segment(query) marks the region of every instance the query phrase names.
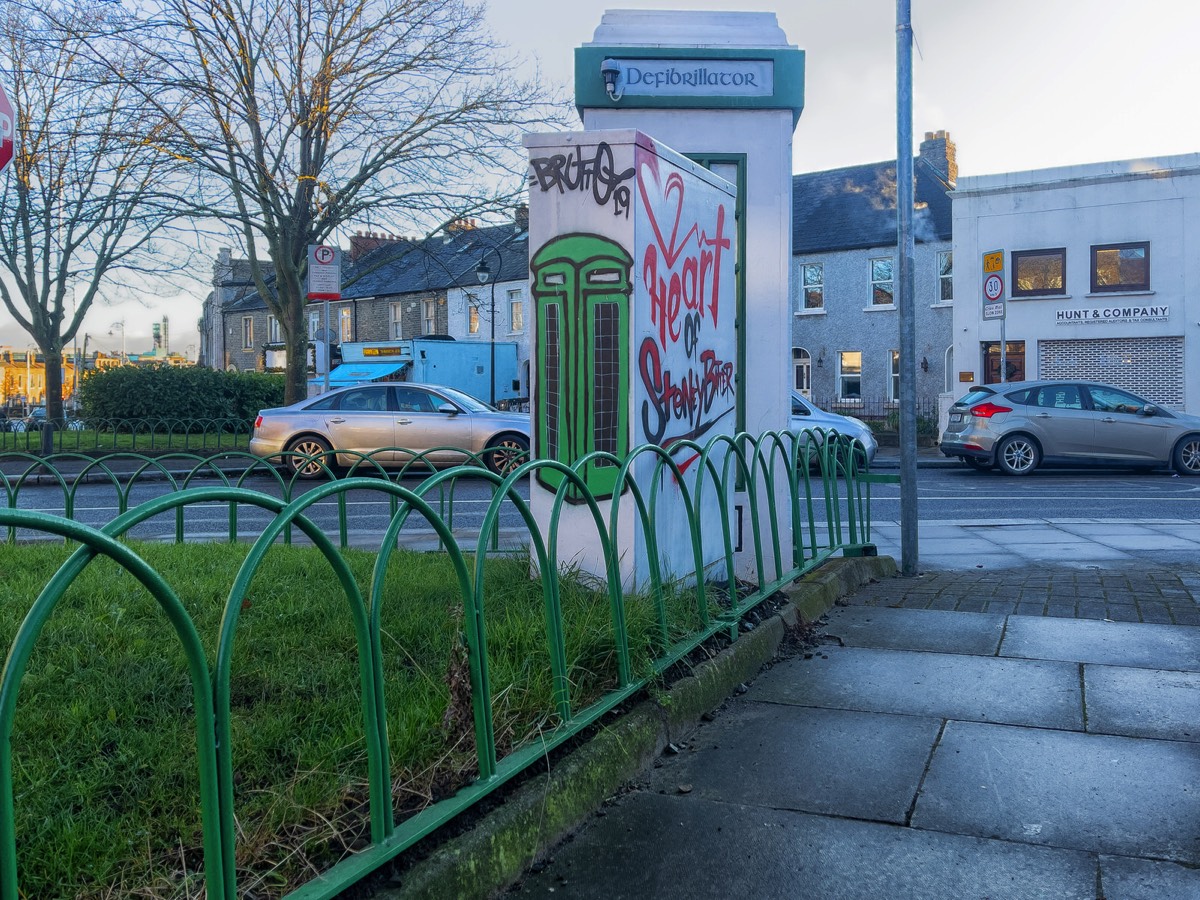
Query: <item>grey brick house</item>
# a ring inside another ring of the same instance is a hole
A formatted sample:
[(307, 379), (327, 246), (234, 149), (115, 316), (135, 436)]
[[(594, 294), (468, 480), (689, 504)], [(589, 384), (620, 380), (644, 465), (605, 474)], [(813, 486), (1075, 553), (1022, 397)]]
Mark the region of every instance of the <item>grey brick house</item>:
[[(792, 385), (821, 406), (871, 418), (884, 417), (896, 405), (898, 390), (899, 311), (894, 300), (898, 270), (896, 235), (896, 168), (894, 160), (793, 176), (793, 318)], [(950, 192), (957, 176), (955, 147), (946, 132), (927, 133), (914, 160), (915, 310), (917, 345), (917, 394), (919, 415), (936, 416), (938, 394), (946, 389), (952, 339), (952, 222)]]

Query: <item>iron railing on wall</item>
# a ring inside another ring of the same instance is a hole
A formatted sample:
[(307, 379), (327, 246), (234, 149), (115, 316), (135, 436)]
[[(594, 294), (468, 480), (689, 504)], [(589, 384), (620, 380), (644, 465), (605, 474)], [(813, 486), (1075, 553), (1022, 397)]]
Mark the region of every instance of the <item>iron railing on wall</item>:
[[(60, 539), (78, 547), (39, 592), (13, 639), (0, 678), (0, 900), (18, 900), (20, 884), (12, 741), (18, 696), (35, 648), (71, 584), (97, 557), (109, 558), (140, 583), (163, 610), (186, 657), (195, 722), (204, 880), (209, 900), (239, 897), (230, 691), (233, 648), (250, 587), (268, 551), (297, 529), (316, 549), (343, 589), (356, 652), (369, 797), (370, 845), (292, 892), (296, 898), (332, 898), (516, 776), (643, 688), (695, 648), (721, 632), (736, 640), (739, 619), (784, 585), (838, 553), (870, 552), (870, 485), (895, 476), (875, 476), (861, 468), (857, 444), (835, 434), (786, 432), (715, 439), (705, 446), (684, 445), (699, 456), (688, 478), (659, 447), (640, 447), (624, 461), (597, 452), (569, 467), (546, 459), (527, 462), (504, 477), (477, 465), (435, 472), (413, 487), (387, 477), (335, 477), (293, 497), (292, 482), (277, 473), (268, 477), (279, 497), (245, 487), (247, 477), (268, 470), (256, 459), (203, 460), (181, 472), (164, 460), (136, 459), (122, 471), (116, 460), (17, 458), (17, 474), (2, 476), (7, 503), (0, 511), (0, 526), (15, 536)], [(454, 572), (468, 654), (477, 776), (457, 792), (398, 822), (393, 803), (381, 622), (386, 567), (410, 518), (435, 531)], [(484, 581), (501, 516), (507, 510), (523, 522), (532, 568), (544, 598), (545, 638), (553, 688), (545, 731), (501, 755), (494, 730)], [(214, 659), (210, 665), (193, 620), (164, 572), (155, 571), (126, 540), (133, 528), (160, 515), (176, 516), (178, 541), (187, 540), (185, 510), (199, 504), (225, 504), (230, 509), (229, 540), (238, 540), (237, 509), (258, 508), (273, 517), (256, 535), (227, 595)], [(589, 512), (603, 560), (617, 683), (582, 708), (567, 665), (560, 581), (557, 522), (569, 493)], [(656, 495), (668, 478), (681, 490), (695, 571), (702, 571), (704, 538), (715, 528), (724, 548), (723, 572), (692, 579), (688, 631), (668, 617), (665, 585), (657, 545)], [(344, 525), (336, 543), (307, 514), (315, 504), (353, 492), (387, 503), (391, 519), (380, 539), (372, 586), (365, 597), (337, 547), (345, 545)], [(625, 619), (626, 603), (615, 539), (623, 496), (645, 537), (652, 603), (657, 618), (649, 666), (635, 666)], [(488, 484), (491, 495), (473, 546), (463, 547), (447, 518), (455, 485), (465, 477)], [(734, 482), (745, 483), (756, 586), (739, 591), (727, 497)], [(71, 521), (75, 487), (96, 476), (117, 491), (119, 514), (101, 528)], [(519, 487), (541, 467), (555, 468), (563, 480), (552, 506), (547, 533), (542, 533)], [(587, 490), (581, 467), (601, 460), (619, 467), (620, 495), (600, 503)], [(64, 491), (62, 517), (17, 507), (23, 491), (37, 478)], [(132, 486), (152, 475), (166, 486), (163, 495), (131, 507), (127, 501)], [(656, 462), (649, 485), (636, 483), (631, 467), (649, 456)], [(712, 578), (728, 587), (720, 604), (714, 605)], [(720, 516), (699, 514), (715, 493)], [(220, 482), (214, 486), (193, 486), (206, 473)], [(15, 460), (0, 457), (0, 470)]]

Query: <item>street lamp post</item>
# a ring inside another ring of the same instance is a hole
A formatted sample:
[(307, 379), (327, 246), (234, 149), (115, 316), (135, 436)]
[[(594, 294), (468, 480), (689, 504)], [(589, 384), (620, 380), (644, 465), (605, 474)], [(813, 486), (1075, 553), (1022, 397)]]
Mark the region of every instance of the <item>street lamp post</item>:
[(128, 358), (126, 350), (125, 325), (125, 321), (121, 320), (115, 323), (110, 327), (109, 336), (113, 335), (115, 330), (119, 328), (121, 335), (121, 354), (122, 364), (128, 364)]
[(496, 254), (498, 262), (498, 268), (494, 278), (486, 260), (483, 256), (474, 270), (481, 286), (490, 282), (490, 334), (491, 332), (489, 377), (490, 383), (490, 404), (495, 407), (496, 399), (495, 347), (496, 310), (495, 299), (495, 289), (502, 265), (502, 258), (498, 250), (490, 248), (492, 252)]

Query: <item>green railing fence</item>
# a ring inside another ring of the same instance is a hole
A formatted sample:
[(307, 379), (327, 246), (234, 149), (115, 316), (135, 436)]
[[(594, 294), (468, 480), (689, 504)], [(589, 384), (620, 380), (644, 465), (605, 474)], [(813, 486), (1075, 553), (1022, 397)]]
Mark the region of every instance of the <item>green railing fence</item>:
[(100, 453), (122, 451), (138, 452), (197, 451), (217, 452), (232, 449), (246, 449), (253, 429), (253, 421), (234, 418), (201, 419), (156, 417), (135, 419), (103, 419), (69, 420), (61, 425), (50, 423), (27, 427), (24, 420), (14, 420), (0, 427), (0, 451), (38, 452), (42, 446), (44, 428), (52, 432), (52, 444), (56, 452)]
[[(347, 626), (353, 632), (369, 810), (369, 844), (288, 894), (297, 898), (332, 898), (504, 784), (635, 694), (705, 641), (721, 633), (736, 641), (739, 619), (777, 590), (837, 553), (870, 553), (870, 484), (897, 480), (860, 469), (858, 447), (842, 436), (768, 432), (757, 439), (746, 435), (686, 446), (699, 455), (690, 478), (659, 447), (641, 447), (623, 461), (597, 452), (569, 467), (553, 461), (531, 460), (503, 477), (477, 465), (436, 471), (409, 487), (402, 472), (391, 478), (369, 457), (344, 478), (330, 478), (300, 493), (295, 482), (257, 458), (231, 453), (210, 457), (92, 459), (75, 453), (41, 459), (25, 454), (0, 455), (0, 472), (7, 502), (0, 515), (10, 542), (36, 537), (78, 546), (38, 593), (9, 645), (0, 681), (0, 900), (19, 900), (20, 880), (12, 739), (21, 685), (42, 634), (73, 583), (96, 558), (106, 557), (134, 578), (162, 609), (186, 658), (196, 745), (200, 831), (199, 862), (209, 900), (240, 897), (239, 832), (231, 691), (235, 645), (250, 590), (270, 550), (290, 542), (293, 529), (311, 543), (340, 586)], [(452, 568), (467, 656), (476, 773), (469, 783), (412, 815), (400, 818), (394, 798), (392, 747), (399, 738), (385, 692), (384, 614), (392, 597), (384, 586), (390, 560), (412, 520), (433, 531)], [(491, 681), (486, 573), (494, 558), (502, 515), (521, 523), (534, 577), (540, 585), (545, 643), (537, 653), (548, 661), (552, 687), (541, 730), (503, 752), (495, 729), (493, 704), (504, 689)], [(127, 541), (136, 526), (161, 516), (175, 517), (175, 541), (188, 541), (186, 509), (215, 503), (229, 507), (228, 541), (239, 541), (238, 510), (258, 509), (272, 516), (267, 527), (258, 529), (224, 601), (218, 638), (211, 658), (169, 572), (156, 572)], [(603, 630), (614, 664), (614, 677), (597, 696), (583, 695), (568, 659), (558, 525), (568, 494), (583, 498), (603, 554), (608, 610)], [(704, 539), (715, 529), (724, 548), (722, 571), (682, 583), (665, 583), (657, 543), (656, 503), (665, 478), (682, 492), (688, 522), (694, 571), (703, 571)], [(631, 509), (646, 540), (653, 625), (648, 651), (632, 646), (627, 621), (632, 599), (624, 593), (615, 541), (620, 517)], [(343, 503), (350, 494), (387, 504), (390, 520), (379, 541), (369, 590), (364, 594), (338, 548), (348, 546)], [(757, 585), (738, 582), (728, 497), (733, 483), (744, 483)], [(466, 478), (489, 487), (489, 498), (471, 548), (453, 531), (455, 489)], [(112, 485), (119, 513), (101, 528), (72, 521), (76, 490), (90, 480)], [(543, 534), (520, 489), (539, 467), (554, 467), (563, 478)], [(601, 503), (589, 494), (579, 471), (600, 459), (618, 467), (623, 493)], [(62, 490), (64, 516), (18, 508), (23, 491), (38, 479)], [(307, 515), (314, 506), (332, 499), (340, 503), (339, 535), (333, 540)], [(632, 466), (649, 455), (656, 461), (653, 478), (644, 489), (632, 478)], [(131, 491), (153, 478), (166, 493), (131, 506)], [(265, 473), (278, 496), (245, 487), (248, 478)], [(714, 490), (721, 515), (699, 515)], [(786, 509), (775, 508), (776, 497), (791, 497)], [(194, 486), (204, 477), (217, 479), (216, 486)], [(790, 524), (791, 541), (783, 542), (783, 522)], [(681, 613), (674, 597), (688, 598)], [(621, 514), (622, 496), (633, 500)]]

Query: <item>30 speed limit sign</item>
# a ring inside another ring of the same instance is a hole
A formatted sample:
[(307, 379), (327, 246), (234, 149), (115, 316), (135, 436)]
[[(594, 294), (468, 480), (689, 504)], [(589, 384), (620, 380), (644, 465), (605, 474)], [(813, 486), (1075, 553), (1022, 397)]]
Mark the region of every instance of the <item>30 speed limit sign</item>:
[(985, 299), (990, 302), (994, 302), (998, 300), (1003, 296), (1004, 290), (1004, 285), (1002, 277), (997, 274), (989, 274), (984, 281), (983, 290)]

